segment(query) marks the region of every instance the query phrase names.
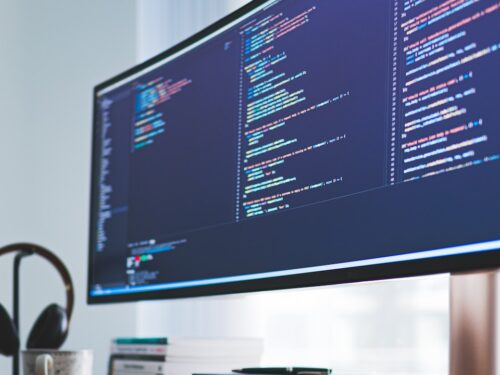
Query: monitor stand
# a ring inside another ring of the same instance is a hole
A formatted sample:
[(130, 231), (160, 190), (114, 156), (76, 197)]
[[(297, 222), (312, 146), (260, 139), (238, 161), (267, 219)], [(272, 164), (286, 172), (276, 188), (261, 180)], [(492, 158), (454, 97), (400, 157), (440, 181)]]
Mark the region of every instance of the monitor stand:
[(450, 375), (500, 375), (500, 276), (500, 270), (452, 274), (450, 284), (450, 335)]

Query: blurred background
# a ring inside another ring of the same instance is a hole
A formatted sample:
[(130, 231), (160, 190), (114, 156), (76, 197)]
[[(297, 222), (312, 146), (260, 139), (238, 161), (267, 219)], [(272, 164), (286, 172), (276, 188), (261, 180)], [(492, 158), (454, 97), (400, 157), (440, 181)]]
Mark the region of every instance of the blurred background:
[[(246, 2), (241, 0), (65, 0), (0, 0), (0, 83), (1, 133), (0, 146), (0, 245), (18, 241), (29, 241), (41, 244), (55, 251), (69, 267), (76, 285), (76, 309), (70, 335), (65, 347), (69, 349), (90, 348), (95, 350), (95, 375), (106, 374), (110, 339), (117, 336), (147, 335), (228, 337), (235, 336), (261, 337), (265, 340), (264, 365), (307, 365), (330, 366), (339, 372), (357, 374), (448, 374), (448, 297), (449, 279), (447, 275), (393, 281), (221, 297), (99, 306), (86, 306), (87, 258), (91, 142), (92, 90), (94, 85), (162, 51), (229, 13)], [(53, 302), (64, 303), (63, 289), (54, 271), (42, 259), (30, 258), (23, 263), (21, 304), (22, 308), (21, 330), (24, 338), (36, 317), (46, 305)], [(0, 258), (0, 302), (10, 309), (12, 256)], [(10, 374), (10, 359), (0, 358), (0, 374)]]

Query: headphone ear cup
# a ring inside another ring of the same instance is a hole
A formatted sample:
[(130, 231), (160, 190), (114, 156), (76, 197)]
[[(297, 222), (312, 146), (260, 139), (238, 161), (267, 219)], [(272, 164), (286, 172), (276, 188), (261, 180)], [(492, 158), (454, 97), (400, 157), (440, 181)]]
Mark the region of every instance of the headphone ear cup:
[(68, 330), (68, 317), (65, 309), (55, 304), (51, 304), (42, 312), (36, 321), (29, 335), (27, 345), (27, 349), (59, 349), (63, 344), (67, 336)]
[(18, 338), (17, 332), (11, 319), (4, 307), (0, 303), (0, 354), (7, 356), (12, 356), (18, 352), (20, 347), (19, 336)]

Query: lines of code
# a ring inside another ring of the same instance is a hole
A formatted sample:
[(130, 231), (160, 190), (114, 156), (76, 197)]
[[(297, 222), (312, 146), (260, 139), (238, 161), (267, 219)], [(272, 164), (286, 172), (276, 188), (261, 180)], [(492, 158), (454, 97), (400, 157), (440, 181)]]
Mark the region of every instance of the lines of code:
[(490, 132), (498, 123), (498, 117), (492, 115), (491, 105), (498, 99), (498, 90), (493, 96), (488, 72), (498, 70), (498, 60), (495, 56), (500, 48), (500, 36), (497, 29), (500, 3), (486, 0), (448, 0), (443, 2), (427, 1), (405, 1), (400, 26), (402, 39), (401, 48), (404, 60), (402, 66), (401, 130), (400, 161), (402, 182), (449, 172), (499, 159), (498, 146), (491, 139)]
[(165, 114), (157, 107), (173, 98), (172, 97), (181, 92), (184, 88), (192, 83), (191, 80), (185, 78), (175, 82), (171, 79), (166, 79), (159, 77), (145, 84), (138, 84), (136, 87), (137, 92), (136, 97), (136, 104), (135, 109), (136, 111), (133, 134), (133, 148), (136, 150), (154, 143), (154, 139), (165, 131)]
[(109, 157), (112, 150), (112, 140), (109, 136), (109, 130), (112, 125), (110, 121), (110, 115), (109, 111), (112, 101), (108, 99), (105, 99), (100, 102), (102, 131), (101, 152), (101, 160), (99, 174), (99, 179), (100, 183), (99, 188), (100, 197), (98, 207), (97, 223), (96, 250), (99, 252), (103, 250), (106, 246), (107, 239), (106, 228), (106, 224), (109, 219), (111, 219), (111, 209), (110, 198), (112, 191), (112, 186), (109, 181), (110, 165)]
[(286, 45), (286, 39), (300, 38), (300, 34), (307, 34), (308, 27), (315, 19), (316, 6), (303, 7), (305, 8), (297, 13), (277, 12), (244, 25), (241, 29), (242, 47), (242, 66), (240, 98), (241, 108), (240, 124), (241, 130), (239, 134), (240, 162), (238, 183), (236, 220), (253, 217), (311, 203), (321, 196), (312, 196), (310, 192), (317, 189), (331, 188), (335, 184), (343, 183), (343, 176), (338, 173), (320, 173), (304, 176), (297, 168), (314, 169), (314, 164), (319, 160), (313, 156), (325, 148), (334, 147), (348, 138), (346, 133), (327, 128), (315, 135), (313, 142), (301, 134), (308, 121), (312, 112), (324, 110), (349, 97), (350, 91), (338, 92), (335, 87), (331, 88), (329, 97), (324, 97), (318, 103), (309, 99), (305, 86), (311, 75), (309, 69), (308, 59), (297, 65), (292, 60), (304, 60), (302, 56), (297, 56), (298, 45)]

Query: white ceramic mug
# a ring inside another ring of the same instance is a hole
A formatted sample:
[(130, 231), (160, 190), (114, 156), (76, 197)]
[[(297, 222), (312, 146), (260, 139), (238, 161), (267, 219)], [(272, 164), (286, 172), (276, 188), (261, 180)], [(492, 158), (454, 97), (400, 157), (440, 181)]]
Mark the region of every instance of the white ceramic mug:
[(23, 359), (24, 375), (92, 375), (92, 369), (93, 359), (92, 352), (88, 350), (74, 351), (40, 350), (28, 350), (23, 352)]

